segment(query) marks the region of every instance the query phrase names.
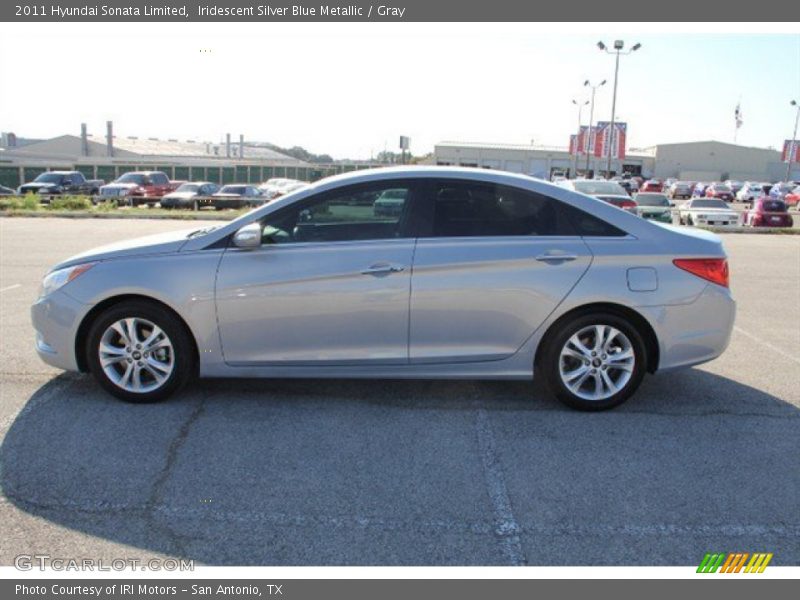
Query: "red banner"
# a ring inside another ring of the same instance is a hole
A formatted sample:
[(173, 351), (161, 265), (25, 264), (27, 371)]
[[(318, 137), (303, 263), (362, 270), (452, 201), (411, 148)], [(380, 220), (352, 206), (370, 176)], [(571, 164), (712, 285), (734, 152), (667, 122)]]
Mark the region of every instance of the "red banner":
[(614, 123), (614, 136), (611, 135), (611, 122), (600, 121), (597, 125), (594, 137), (595, 141), (594, 146), (594, 157), (608, 157), (610, 148), (612, 159), (624, 159), (626, 155), (625, 149), (626, 145), (627, 124), (620, 122)]
[[(782, 162), (800, 162), (800, 140), (795, 140), (792, 148), (792, 140), (785, 140), (784, 143), (782, 155)], [(790, 154), (792, 155), (790, 160)]]

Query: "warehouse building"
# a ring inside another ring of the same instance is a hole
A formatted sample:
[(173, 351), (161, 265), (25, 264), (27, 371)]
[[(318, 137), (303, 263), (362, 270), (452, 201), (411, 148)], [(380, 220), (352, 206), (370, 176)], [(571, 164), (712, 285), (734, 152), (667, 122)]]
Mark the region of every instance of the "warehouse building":
[[(441, 142), (435, 146), (434, 154), (436, 165), (455, 165), (496, 169), (525, 174), (549, 180), (554, 173), (559, 172), (574, 174), (576, 170), (576, 157), (570, 154), (568, 148), (530, 145), (500, 144), (488, 144), (464, 142)], [(647, 177), (652, 175), (654, 170), (654, 157), (646, 150), (645, 152), (631, 152), (622, 160), (612, 160), (611, 171), (615, 173), (626, 172)], [(584, 153), (578, 158), (577, 169), (579, 173), (588, 172), (592, 173), (605, 171), (608, 159), (589, 156), (587, 165), (587, 157)]]
[[(767, 181), (782, 181), (786, 175), (786, 163), (781, 162), (781, 154), (778, 150), (749, 147), (715, 141), (704, 141), (658, 145), (642, 149), (631, 149), (623, 160), (612, 160), (611, 174), (630, 173), (646, 177), (673, 178), (694, 181), (719, 181), (729, 179)], [(457, 165), (505, 170), (547, 179), (557, 172), (568, 172), (573, 176), (576, 169), (576, 158), (568, 152), (568, 148), (526, 145), (473, 143), (467, 142), (441, 142), (435, 146), (434, 158), (437, 165)], [(605, 172), (607, 159), (592, 157), (588, 161), (588, 172), (591, 174)], [(580, 174), (586, 172), (587, 158), (583, 155), (578, 160), (577, 169)], [(800, 164), (792, 167), (792, 179), (800, 179)]]
[(110, 126), (106, 136), (90, 135), (83, 131), (81, 135), (64, 135), (45, 140), (28, 140), (19, 144), (13, 135), (5, 134), (0, 149), (0, 185), (14, 188), (48, 170), (79, 170), (89, 179), (102, 179), (108, 182), (127, 172), (141, 170), (159, 170), (176, 180), (210, 181), (221, 184), (234, 183), (260, 183), (272, 177), (284, 177), (306, 181), (313, 181), (329, 175), (371, 167), (372, 163), (311, 164), (260, 145), (248, 144), (241, 135), (237, 144), (231, 141), (229, 134), (223, 143), (171, 139), (141, 138), (134, 136), (121, 137), (114, 135)]

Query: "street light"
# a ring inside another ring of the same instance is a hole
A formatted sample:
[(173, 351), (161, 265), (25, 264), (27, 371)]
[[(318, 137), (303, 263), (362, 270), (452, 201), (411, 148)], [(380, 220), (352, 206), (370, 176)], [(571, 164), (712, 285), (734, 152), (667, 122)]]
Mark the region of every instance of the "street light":
[(608, 150), (606, 177), (610, 177), (611, 169), (612, 150), (615, 134), (615, 108), (617, 91), (619, 62), (620, 55), (626, 55), (636, 51), (641, 48), (641, 43), (636, 43), (628, 52), (623, 52), (624, 44), (624, 40), (615, 40), (613, 51), (608, 49), (605, 44), (601, 41), (597, 44), (599, 49), (607, 53), (616, 55), (615, 64), (615, 69), (614, 84), (612, 100), (612, 112), (611, 117)]
[(795, 149), (797, 141), (798, 123), (800, 120), (800, 105), (796, 100), (792, 100), (789, 105), (797, 107), (797, 112), (792, 139), (789, 146), (789, 152), (787, 158), (787, 162), (786, 181), (790, 181), (791, 171), (791, 164), (796, 151)]
[(572, 98), (572, 104), (578, 106), (578, 126), (576, 138), (575, 149), (575, 166), (574, 175), (576, 179), (577, 177), (580, 150), (578, 146), (578, 140), (580, 136), (581, 127), (582, 121), (582, 108), (590, 103), (588, 99), (581, 103)]
[[(590, 116), (587, 141), (586, 144), (586, 166), (585, 168), (587, 175), (589, 170), (589, 162), (590, 158), (589, 153), (589, 149), (591, 145), (591, 141), (593, 122), (593, 117), (595, 94), (596, 89), (606, 84), (606, 80), (604, 79), (598, 84), (592, 85), (589, 80), (585, 80), (584, 87), (590, 87), (592, 91), (591, 96)], [(600, 41), (598, 45), (603, 44)]]

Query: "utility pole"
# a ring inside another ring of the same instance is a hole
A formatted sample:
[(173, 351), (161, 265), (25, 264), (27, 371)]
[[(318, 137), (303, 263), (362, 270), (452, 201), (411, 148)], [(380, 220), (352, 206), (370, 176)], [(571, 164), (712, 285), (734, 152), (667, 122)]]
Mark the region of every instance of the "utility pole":
[(786, 181), (790, 181), (792, 161), (796, 152), (797, 137), (798, 131), (798, 124), (800, 121), (800, 103), (793, 99), (790, 103), (791, 106), (795, 106), (797, 108), (797, 112), (792, 139), (789, 145), (787, 160)]

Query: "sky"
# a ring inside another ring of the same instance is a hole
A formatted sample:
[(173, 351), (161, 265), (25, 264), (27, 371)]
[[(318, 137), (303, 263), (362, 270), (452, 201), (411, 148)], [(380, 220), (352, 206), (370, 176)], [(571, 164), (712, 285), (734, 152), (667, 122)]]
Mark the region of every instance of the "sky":
[[(578, 112), (572, 101), (589, 99), (582, 82), (608, 80), (595, 94), (594, 120), (610, 120), (615, 58), (597, 49), (597, 41), (625, 40), (627, 49), (639, 41), (643, 48), (620, 59), (616, 120), (628, 123), (628, 149), (662, 143), (702, 140), (734, 141), (736, 104), (740, 102), (743, 120), (736, 142), (745, 145), (780, 148), (793, 131), (795, 112), (789, 103), (800, 98), (800, 24), (740, 24), (731, 26), (698, 24), (385, 24), (369, 23), (117, 24), (0, 23), (0, 129), (25, 137), (47, 137), (78, 132), (85, 121), (91, 134), (104, 135), (106, 120), (114, 120), (116, 135), (222, 141), (225, 133), (284, 146), (298, 146), (339, 158), (367, 159), (385, 149), (396, 151), (400, 134), (409, 136), (414, 155), (429, 153), (440, 140), (565, 146), (578, 124)], [(581, 121), (588, 124), (588, 106)]]

